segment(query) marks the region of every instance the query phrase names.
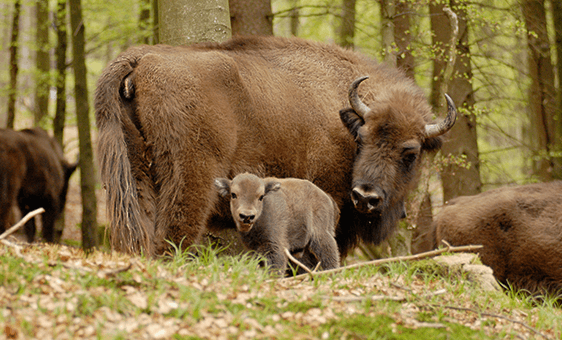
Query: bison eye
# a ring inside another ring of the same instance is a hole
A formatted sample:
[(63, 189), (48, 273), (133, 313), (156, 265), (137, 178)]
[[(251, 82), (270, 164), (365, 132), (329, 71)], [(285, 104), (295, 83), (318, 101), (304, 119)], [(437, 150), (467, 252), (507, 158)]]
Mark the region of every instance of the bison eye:
[(411, 167), (414, 162), (416, 161), (418, 154), (416, 153), (410, 153), (408, 154), (407, 154), (403, 157), (403, 161), (404, 163), (407, 167)]
[(263, 201), (264, 197), (264, 195), (262, 195), (259, 197), (259, 201)]
[(231, 197), (232, 199), (236, 199), (237, 197), (238, 196), (234, 193), (231, 193)]

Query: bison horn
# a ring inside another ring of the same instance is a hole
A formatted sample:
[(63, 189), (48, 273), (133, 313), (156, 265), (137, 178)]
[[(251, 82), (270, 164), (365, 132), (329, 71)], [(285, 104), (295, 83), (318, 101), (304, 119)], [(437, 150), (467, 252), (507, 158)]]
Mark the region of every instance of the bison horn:
[(370, 108), (365, 104), (361, 100), (358, 95), (357, 90), (358, 87), (361, 82), (369, 78), (368, 76), (362, 76), (353, 81), (349, 88), (349, 94), (348, 92), (349, 101), (351, 106), (360, 117), (364, 118), (365, 115), (370, 112)]
[(454, 103), (450, 97), (446, 93), (445, 95), (448, 107), (448, 113), (443, 121), (437, 124), (426, 124), (425, 129), (425, 133), (427, 138), (431, 138), (439, 136), (445, 133), (451, 129), (455, 123), (457, 116), (457, 111)]

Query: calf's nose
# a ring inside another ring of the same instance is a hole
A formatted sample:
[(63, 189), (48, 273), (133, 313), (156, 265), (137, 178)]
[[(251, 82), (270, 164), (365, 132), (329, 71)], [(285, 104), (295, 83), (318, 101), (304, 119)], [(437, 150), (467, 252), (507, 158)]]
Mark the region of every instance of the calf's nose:
[(239, 214), (239, 217), (242, 222), (246, 224), (251, 223), (253, 222), (255, 218), (255, 214), (250, 213), (246, 212)]

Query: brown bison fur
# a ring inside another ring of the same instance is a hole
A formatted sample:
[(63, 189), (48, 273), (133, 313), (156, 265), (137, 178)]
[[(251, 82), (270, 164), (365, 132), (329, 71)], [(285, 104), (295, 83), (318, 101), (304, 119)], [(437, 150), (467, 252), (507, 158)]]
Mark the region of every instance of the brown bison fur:
[(509, 284), (517, 289), (524, 289), (532, 293), (547, 292), (562, 293), (562, 182), (552, 182), (500, 188), (472, 196), (459, 197), (451, 200), (435, 218), (434, 225), (434, 248), (444, 239), (452, 245), (480, 244), (484, 246), (479, 252), (482, 262), (491, 267), (497, 280), (504, 284)]
[[(18, 206), (22, 214), (26, 214), (31, 211), (43, 207), (45, 211), (42, 216), (42, 236), (45, 241), (50, 242), (60, 239), (60, 235), (55, 235), (54, 225), (57, 218), (63, 210), (65, 205), (69, 179), (78, 164), (70, 164), (65, 160), (61, 146), (41, 128), (34, 128), (17, 131), (9, 129), (0, 129), (0, 234), (8, 228), (13, 220), (12, 207)], [(33, 242), (36, 231), (34, 218), (25, 224), (25, 231), (28, 242)]]
[(267, 264), (276, 270), (284, 273), (287, 268), (287, 257), (283, 249), (287, 249), (292, 253), (307, 254), (307, 258), (303, 259), (304, 264), (314, 268), (316, 260), (320, 262), (323, 269), (330, 269), (339, 267), (339, 254), (335, 238), (335, 229), (339, 219), (339, 210), (333, 199), (319, 188), (309, 181), (292, 178), (280, 179), (271, 177), (262, 179), (252, 174), (245, 173), (236, 176), (232, 181), (221, 177), (214, 182), (221, 196), (229, 197), (231, 213), (235, 224), (245, 246), (263, 255), (267, 260)]
[[(206, 229), (233, 228), (227, 203), (220, 201), (213, 184), (215, 178), (232, 178), (235, 174), (249, 172), (262, 176), (301, 178), (309, 180), (333, 197), (342, 212), (336, 235), (342, 259), (362, 240), (368, 243), (379, 243), (389, 235), (403, 215), (403, 201), (416, 181), (416, 171), (424, 151), (440, 148), (442, 135), (455, 121), (449, 118), (447, 129), (433, 129), (443, 124), (430, 124), (432, 112), (421, 89), (399, 70), (380, 65), (358, 53), (335, 46), (293, 38), (265, 37), (239, 37), (220, 44), (210, 43), (179, 47), (162, 45), (131, 47), (107, 66), (98, 81), (95, 96), (96, 121), (99, 131), (98, 149), (102, 180), (107, 190), (111, 240), (113, 249), (129, 252), (145, 252), (151, 255), (162, 253), (168, 246), (166, 238), (186, 247), (198, 241)], [(350, 85), (363, 74), (371, 77), (361, 85), (362, 100), (349, 100), (357, 97), (357, 82), (351, 95)]]

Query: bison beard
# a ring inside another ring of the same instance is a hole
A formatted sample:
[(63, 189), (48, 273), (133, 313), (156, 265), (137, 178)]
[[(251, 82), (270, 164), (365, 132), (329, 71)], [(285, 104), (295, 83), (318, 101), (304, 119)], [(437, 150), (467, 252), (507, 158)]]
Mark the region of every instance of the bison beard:
[[(114, 249), (133, 253), (142, 251), (152, 255), (161, 253), (168, 247), (167, 238), (185, 247), (195, 243), (206, 229), (235, 228), (229, 217), (228, 204), (220, 200), (213, 186), (213, 178), (231, 178), (240, 173), (249, 172), (262, 177), (290, 177), (308, 179), (333, 197), (342, 212), (336, 236), (342, 260), (360, 241), (379, 243), (390, 234), (403, 214), (405, 197), (416, 181), (416, 170), (423, 152), (441, 147), (441, 137), (454, 123), (455, 111), (451, 101), (449, 118), (439, 124), (430, 124), (432, 112), (421, 90), (399, 70), (381, 65), (357, 53), (329, 45), (294, 38), (260, 37), (239, 37), (221, 44), (207, 43), (185, 47), (157, 46), (142, 46), (130, 48), (109, 64), (99, 79), (95, 96), (96, 120), (99, 131), (98, 149), (102, 179), (107, 191), (111, 241)], [(365, 74), (370, 78), (361, 85), (362, 100), (357, 93)]]
[[(51, 242), (60, 239), (60, 235), (55, 235), (55, 221), (63, 210), (65, 204), (69, 178), (77, 167), (77, 163), (69, 164), (65, 159), (60, 145), (41, 128), (34, 128), (17, 131), (6, 129), (0, 129), (0, 234), (6, 229), (12, 221), (11, 211), (13, 206), (18, 206), (22, 214), (26, 214), (31, 211), (41, 207), (45, 209), (42, 219), (42, 233), (44, 241)], [(36, 230), (35, 222), (33, 218), (24, 226), (28, 242), (34, 242)]]

